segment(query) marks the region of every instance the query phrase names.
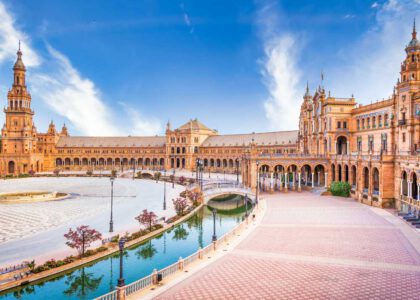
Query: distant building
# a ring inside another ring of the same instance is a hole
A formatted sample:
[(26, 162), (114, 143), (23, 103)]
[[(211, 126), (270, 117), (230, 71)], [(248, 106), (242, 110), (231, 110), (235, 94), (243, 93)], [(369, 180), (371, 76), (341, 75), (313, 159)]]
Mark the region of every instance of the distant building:
[(17, 60), (14, 66), (14, 79), (12, 88), (8, 94), (8, 103), (5, 109), (6, 121), (2, 130), (1, 144), (0, 171), (2, 175), (59, 170), (86, 170), (169, 169), (195, 170), (198, 158), (202, 161), (206, 172), (241, 172), (244, 184), (256, 189), (258, 179), (261, 189), (273, 192), (294, 189), (300, 190), (305, 186), (327, 186), (334, 181), (345, 181), (351, 184), (353, 197), (371, 205), (386, 207), (417, 200), (419, 196), (418, 172), (420, 172), (420, 46), (414, 25), (411, 40), (405, 49), (407, 56), (401, 66), (400, 76), (391, 98), (368, 105), (357, 105), (355, 98), (338, 98), (326, 95), (324, 87), (320, 86), (312, 96), (307, 86), (301, 107), (298, 130), (247, 134), (219, 135), (216, 130), (210, 129), (195, 119), (173, 130), (168, 121), (165, 136), (94, 137), (70, 136), (65, 125), (58, 132), (52, 121), (46, 133), (38, 133), (33, 121), (34, 113), (31, 108), (31, 97), (26, 87), (25, 69), (20, 48), (17, 53)]

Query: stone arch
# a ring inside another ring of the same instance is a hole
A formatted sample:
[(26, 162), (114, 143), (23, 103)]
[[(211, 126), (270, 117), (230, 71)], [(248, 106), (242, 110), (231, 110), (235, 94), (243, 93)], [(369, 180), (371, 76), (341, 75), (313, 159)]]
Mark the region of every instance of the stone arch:
[(345, 182), (349, 182), (349, 168), (347, 164), (345, 164), (344, 167), (344, 180)]
[(412, 178), (411, 183), (412, 181), (411, 193), (412, 198), (416, 200), (418, 199), (418, 189), (417, 180), (417, 176), (416, 172), (413, 172), (411, 176)]
[(113, 165), (113, 161), (112, 158), (107, 158), (106, 163), (108, 166), (112, 166)]
[(91, 165), (96, 165), (97, 163), (97, 162), (96, 158), (91, 158)]
[(229, 159), (228, 164), (229, 168), (233, 168), (234, 166), (234, 164), (233, 159)]
[(216, 167), (219, 168), (221, 167), (221, 160), (220, 159), (216, 159)]
[(379, 171), (377, 167), (373, 168), (372, 177), (373, 187), (373, 191), (372, 193), (376, 195), (379, 195), (380, 182)]
[(105, 164), (105, 159), (102, 157), (100, 157), (98, 161), (98, 163), (100, 166), (104, 166)]
[(347, 137), (345, 136), (339, 136), (336, 141), (336, 145), (337, 149), (336, 148), (337, 154), (341, 155), (343, 154), (347, 154)]
[(311, 185), (312, 185), (312, 179), (313, 181), (312, 174), (312, 169), (310, 165), (308, 164), (304, 164), (301, 168), (301, 172), (302, 180), (303, 184), (308, 186)]
[(64, 160), (64, 165), (66, 166), (70, 166), (71, 164), (71, 159), (68, 157), (67, 156)]
[(408, 194), (408, 176), (406, 171), (404, 171), (406, 170), (402, 171), (401, 175), (402, 185), (402, 195), (407, 196)]
[(357, 183), (357, 167), (354, 165), (352, 165), (351, 170), (352, 177), (351, 180), (351, 185), (354, 187), (356, 187)]
[(74, 158), (73, 164), (77, 166), (81, 165), (80, 164), (80, 159), (76, 157), (77, 158)]
[(314, 171), (314, 177), (315, 185), (320, 186), (325, 186), (326, 179), (325, 176), (326, 169), (324, 165), (320, 164), (319, 164), (315, 166)]
[(227, 168), (228, 164), (227, 165), (227, 161), (228, 160), (224, 159), (222, 161), (223, 168)]
[(268, 173), (270, 170), (270, 166), (266, 164), (262, 164), (259, 168), (259, 173)]
[(135, 166), (136, 164), (136, 159), (135, 158), (131, 158), (130, 160), (130, 164), (131, 166)]
[(208, 167), (209, 163), (208, 159), (206, 157), (204, 160), (204, 167)]
[(159, 166), (164, 166), (165, 164), (165, 159), (164, 158), (160, 158), (159, 164), (161, 165)]
[(56, 166), (62, 166), (63, 162), (61, 158), (56, 158)]
[(143, 166), (143, 158), (138, 158), (137, 163), (139, 166)]
[(363, 190), (366, 194), (368, 192), (369, 188), (369, 169), (368, 167), (364, 167), (363, 170)]
[(215, 162), (213, 158), (211, 158), (210, 161), (210, 167), (214, 167), (215, 166)]
[(148, 167), (150, 166), (150, 158), (146, 158), (145, 161), (145, 166)]
[(8, 162), (8, 172), (9, 174), (13, 174), (15, 173), (16, 165), (14, 161), (12, 160)]
[(88, 164), (88, 158), (84, 157), (83, 159), (82, 157), (82, 164), (83, 166), (87, 166)]
[(120, 165), (121, 163), (121, 159), (119, 158), (115, 158), (115, 165)]
[(126, 157), (122, 159), (122, 165), (124, 166), (128, 166), (128, 157), (127, 159)]

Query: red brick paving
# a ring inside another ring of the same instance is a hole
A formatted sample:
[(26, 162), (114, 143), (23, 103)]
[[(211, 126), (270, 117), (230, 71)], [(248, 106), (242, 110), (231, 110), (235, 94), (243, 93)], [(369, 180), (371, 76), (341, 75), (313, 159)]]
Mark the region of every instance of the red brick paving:
[(307, 193), (289, 193), (286, 197), (282, 193), (279, 199), (274, 196), (267, 197), (267, 213), (260, 226), (230, 253), (157, 297), (157, 299), (388, 299), (419, 299), (420, 291), (420, 266), (420, 255), (398, 228), (373, 212), (369, 207), (350, 200), (331, 197), (320, 197)]

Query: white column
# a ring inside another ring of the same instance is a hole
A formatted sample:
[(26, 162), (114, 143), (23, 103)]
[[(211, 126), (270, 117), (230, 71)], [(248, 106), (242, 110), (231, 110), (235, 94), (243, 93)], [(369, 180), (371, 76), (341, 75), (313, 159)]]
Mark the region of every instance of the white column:
[(328, 185), (328, 172), (325, 172), (325, 187), (329, 186)]
[(274, 188), (273, 179), (273, 172), (271, 172), (270, 179), (270, 190), (271, 192)]
[(312, 181), (311, 179), (312, 183), (312, 188), (314, 188), (314, 174), (316, 173), (312, 173)]
[(411, 181), (407, 181), (408, 187), (408, 198), (411, 198), (412, 197), (411, 188), (412, 188)]
[(317, 172), (318, 176), (317, 181), (318, 187), (320, 184), (320, 173), (322, 172)]
[(420, 201), (420, 193), (419, 192), (420, 188), (420, 184), (417, 184), (417, 201)]
[(301, 188), (301, 174), (299, 171), (298, 176), (298, 189), (300, 192)]
[(285, 171), (284, 175), (284, 179), (285, 189), (287, 192), (288, 188), (288, 181), (287, 174)]
[(347, 143), (347, 153), (345, 154), (349, 155), (350, 154), (349, 150), (350, 152), (350, 144), (348, 140)]

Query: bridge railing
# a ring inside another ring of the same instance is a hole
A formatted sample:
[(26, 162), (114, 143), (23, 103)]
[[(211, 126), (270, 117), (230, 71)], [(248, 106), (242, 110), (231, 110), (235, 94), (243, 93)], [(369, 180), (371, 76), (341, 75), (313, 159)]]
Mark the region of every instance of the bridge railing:
[[(242, 230), (247, 227), (248, 223), (252, 221), (255, 215), (251, 212), (248, 216), (244, 218), (242, 222), (236, 226), (231, 230), (212, 243), (203, 248), (200, 249), (184, 259), (180, 258), (180, 260), (158, 271), (155, 269), (152, 274), (144, 277), (134, 282), (123, 287), (123, 296), (121, 300), (127, 299), (125, 297), (137, 292), (141, 291), (148, 287), (158, 283), (158, 274), (160, 274), (163, 279), (178, 272), (183, 272), (183, 268), (199, 260), (203, 260), (205, 255), (216, 250), (221, 244), (236, 236)], [(117, 296), (118, 290), (113, 291), (94, 299), (95, 300), (117, 300)]]

